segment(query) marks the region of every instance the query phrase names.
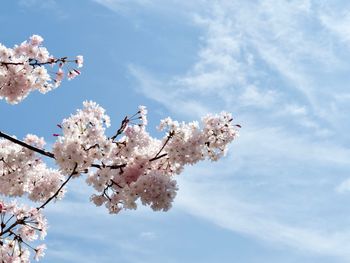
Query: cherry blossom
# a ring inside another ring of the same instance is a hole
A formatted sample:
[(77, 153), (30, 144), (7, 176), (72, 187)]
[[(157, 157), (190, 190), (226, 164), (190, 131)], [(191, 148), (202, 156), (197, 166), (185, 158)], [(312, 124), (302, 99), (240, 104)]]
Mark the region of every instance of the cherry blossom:
[[(76, 64), (77, 68), (81, 68), (83, 65), (83, 56), (79, 55), (76, 59), (70, 60), (66, 57), (59, 58), (53, 57), (43, 45), (42, 47), (43, 38), (38, 35), (34, 35), (19, 45), (16, 45), (12, 48), (8, 48), (0, 43), (0, 99), (5, 98), (10, 104), (15, 104), (23, 100), (32, 91), (37, 90), (42, 93), (45, 93), (59, 86), (64, 76), (63, 68), (66, 63)], [(67, 74), (67, 78), (71, 79), (81, 74), (80, 71), (72, 67)], [(55, 64), (58, 68), (56, 73), (51, 73)], [(47, 66), (51, 66), (48, 71)]]
[[(230, 113), (210, 114), (202, 118), (200, 122), (179, 122), (170, 118), (161, 119), (158, 129), (163, 134), (153, 138), (147, 131), (147, 108), (140, 105), (134, 115), (124, 117), (118, 128), (111, 128), (111, 121), (104, 108), (92, 101), (84, 101), (83, 107), (57, 125), (59, 129), (51, 151), (44, 150), (46, 140), (30, 133), (22, 140), (0, 131), (0, 194), (8, 200), (17, 197), (25, 197), (38, 204), (36, 208), (19, 205), (14, 201), (10, 202), (0, 201), (0, 262), (30, 262), (31, 257), (38, 260), (45, 255), (46, 244), (32, 246), (32, 242), (46, 237), (47, 223), (42, 212), (49, 203), (62, 199), (66, 190), (65, 186), (76, 177), (85, 176), (86, 183), (96, 191), (89, 199), (97, 206), (104, 206), (110, 214), (116, 214), (126, 209), (135, 209), (140, 205), (145, 205), (156, 211), (169, 211), (178, 191), (176, 177), (184, 170), (186, 165), (192, 165), (203, 160), (217, 161), (226, 154), (228, 144), (238, 136), (239, 125), (233, 124), (233, 119)], [(71, 61), (67, 57), (57, 58), (50, 55), (46, 48), (42, 46), (43, 38), (34, 34), (30, 39), (9, 49), (0, 43), (0, 97), (12, 104), (21, 102), (31, 91), (38, 90), (45, 93), (58, 86), (65, 77), (72, 79), (79, 75), (84, 60), (81, 54)], [(57, 170), (45, 164), (45, 158), (51, 158), (56, 162)], [(58, 68), (53, 74), (48, 71), (47, 66)], [(76, 64), (76, 68), (63, 68), (68, 63)]]
[[(110, 124), (110, 119), (103, 108), (93, 102), (84, 102), (84, 108), (69, 118), (64, 120), (62, 124), (62, 134), (54, 145), (53, 152), (56, 158), (56, 162), (61, 172), (68, 175), (72, 172), (75, 166), (78, 172), (76, 176), (80, 174), (89, 172), (87, 183), (93, 187), (98, 193), (91, 196), (91, 200), (98, 206), (105, 204), (110, 213), (117, 213), (123, 209), (134, 209), (138, 206), (136, 202), (139, 198), (142, 204), (149, 205), (155, 210), (168, 210), (176, 194), (177, 188), (174, 176), (182, 172), (186, 164), (193, 164), (201, 160), (208, 159), (215, 161), (225, 154), (227, 146), (237, 135), (237, 129), (232, 123), (232, 116), (224, 112), (218, 115), (209, 115), (203, 118), (201, 127), (198, 122), (180, 123), (169, 118), (162, 120), (159, 126), (160, 130), (166, 131), (165, 136), (161, 139), (152, 138), (146, 130), (147, 118), (147, 109), (141, 105), (138, 112), (130, 118), (125, 118), (116, 134), (123, 135), (119, 140), (116, 136), (108, 137), (105, 133), (106, 129)], [(135, 125), (131, 124), (131, 120), (140, 120), (139, 124)]]
[(3, 262), (21, 262), (25, 263), (30, 262), (30, 250), (35, 251), (35, 259), (37, 260), (44, 255), (45, 244), (40, 245), (35, 248), (29, 244), (38, 239), (42, 239), (46, 236), (47, 222), (45, 218), (39, 210), (35, 208), (22, 205), (23, 206), (18, 205), (15, 201), (10, 203), (6, 203), (0, 200), (0, 261)]
[[(22, 141), (0, 132), (0, 153), (0, 193), (7, 196), (21, 196), (26, 195), (31, 200), (44, 203), (37, 207), (37, 211), (41, 210), (53, 199), (57, 200), (63, 197), (65, 190), (64, 186), (73, 178), (86, 174), (86, 182), (94, 188), (96, 192), (89, 198), (95, 205), (100, 206), (104, 205), (110, 213), (115, 214), (124, 209), (136, 209), (139, 204), (145, 205), (156, 211), (160, 210), (165, 211), (169, 210), (178, 190), (176, 176), (181, 173), (186, 165), (192, 165), (202, 160), (208, 159), (214, 161), (225, 155), (227, 146), (238, 134), (237, 126), (232, 123), (232, 116), (225, 112), (215, 115), (206, 115), (201, 122), (192, 122), (188, 123), (175, 121), (169, 118), (160, 121), (159, 130), (165, 133), (161, 139), (153, 138), (147, 131), (147, 108), (141, 105), (136, 114), (124, 118), (119, 128), (112, 137), (107, 135), (107, 128), (111, 126), (110, 119), (103, 108), (93, 101), (85, 101), (82, 108), (58, 125), (60, 131), (50, 153), (43, 149), (45, 140), (34, 135), (29, 135)], [(24, 226), (18, 230), (19, 235), (29, 241), (36, 239), (33, 229), (28, 226)], [(58, 169), (48, 168), (42, 159), (42, 155), (55, 159)], [(36, 258), (43, 254), (41, 249), (35, 249)]]
[[(9, 196), (21, 196), (27, 194), (28, 198), (34, 201), (44, 201), (54, 194), (60, 186), (64, 180), (64, 176), (57, 170), (49, 168), (46, 165), (32, 150), (25, 148), (4, 139), (0, 139), (0, 193)], [(45, 144), (44, 140), (34, 135), (28, 134), (24, 140), (27, 143), (38, 148), (42, 148)], [(63, 189), (57, 196), (58, 199), (62, 198), (64, 193)]]

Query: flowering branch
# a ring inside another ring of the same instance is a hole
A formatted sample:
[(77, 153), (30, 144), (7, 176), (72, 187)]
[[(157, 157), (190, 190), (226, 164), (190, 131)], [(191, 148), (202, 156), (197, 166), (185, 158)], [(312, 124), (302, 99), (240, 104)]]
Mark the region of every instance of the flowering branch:
[(34, 68), (39, 66), (50, 65), (60, 63), (64, 64), (65, 63), (77, 63), (77, 60), (68, 60), (68, 57), (63, 57), (61, 58), (49, 58), (48, 61), (42, 62), (40, 62), (36, 59), (30, 58), (29, 57), (27, 61), (19, 62), (12, 62), (0, 61), (0, 66), (4, 66), (6, 67), (10, 65), (14, 65), (16, 66), (20, 65), (24, 65), (28, 64)]
[[(37, 35), (33, 35), (26, 41), (19, 45), (17, 45), (13, 48), (8, 48), (0, 44), (0, 99), (5, 98), (9, 103), (14, 104), (18, 103), (24, 99), (32, 91), (37, 90), (43, 93), (45, 93), (59, 86), (65, 76), (69, 79), (72, 79), (80, 74), (79, 70), (75, 68), (69, 70), (67, 74), (64, 73), (63, 67), (68, 63), (74, 63), (78, 69), (83, 66), (83, 57), (79, 55), (74, 59), (68, 59), (68, 57), (54, 58), (56, 57), (51, 56), (46, 48), (42, 46), (43, 38)], [(58, 65), (58, 71), (50, 75), (46, 67), (44, 67), (49, 65), (52, 66)]]
[(167, 138), (162, 147), (161, 148), (154, 157), (149, 160), (152, 161), (153, 161), (163, 157), (167, 155), (168, 154), (165, 154), (159, 155), (166, 146), (170, 140), (175, 134), (175, 132), (174, 131), (170, 131), (168, 136), (167, 137)]
[[(110, 138), (106, 134), (106, 130), (110, 125), (110, 119), (103, 108), (94, 102), (85, 101), (82, 108), (58, 125), (61, 130), (60, 134), (55, 134), (57, 140), (50, 151), (44, 150), (45, 140), (29, 133), (22, 141), (0, 130), (0, 194), (7, 197), (26, 196), (32, 201), (42, 203), (36, 207), (19, 206), (14, 202), (8, 204), (0, 200), (0, 262), (29, 262), (29, 249), (34, 251), (36, 260), (44, 255), (45, 244), (34, 248), (29, 242), (36, 240), (39, 234), (42, 239), (46, 234), (46, 220), (41, 213), (51, 201), (61, 199), (65, 193), (65, 187), (73, 178), (85, 175), (87, 183), (97, 191), (89, 198), (97, 206), (105, 206), (109, 213), (118, 213), (123, 209), (137, 209), (138, 201), (156, 211), (166, 211), (170, 209), (178, 189), (175, 176), (181, 173), (186, 165), (192, 165), (204, 159), (216, 161), (226, 153), (227, 146), (238, 134), (239, 125), (233, 125), (231, 114), (224, 112), (214, 115), (206, 115), (201, 122), (180, 123), (169, 118), (160, 121), (159, 130), (166, 134), (160, 139), (154, 138), (146, 131), (147, 121), (147, 109), (142, 105), (132, 117), (127, 116), (123, 119), (118, 130)], [(46, 48), (42, 46), (43, 39), (39, 36), (34, 35), (26, 41), (10, 49), (0, 44), (0, 97), (12, 104), (19, 103), (31, 92), (35, 90), (45, 93), (59, 86), (64, 77), (71, 79), (81, 73), (76, 68), (70, 69), (66, 75), (63, 67), (68, 63), (75, 63), (78, 69), (83, 65), (83, 56), (78, 56), (73, 60), (66, 57), (56, 58), (50, 55)], [(58, 169), (49, 168), (38, 154), (55, 160)], [(50, 75), (47, 66), (57, 66), (57, 71)]]
[(53, 153), (43, 150), (31, 145), (26, 143), (11, 136), (5, 133), (0, 131), (0, 139), (1, 137), (8, 140), (12, 142), (28, 149), (32, 151), (36, 152), (40, 154), (54, 159), (55, 158)]
[[(28, 248), (33, 250), (35, 253), (35, 259), (37, 260), (44, 255), (44, 251), (46, 248), (45, 244), (40, 245), (35, 248), (28, 244), (28, 241), (33, 241), (39, 238), (39, 233), (42, 240), (46, 236), (47, 222), (41, 213), (37, 209), (24, 206), (19, 206), (14, 202), (7, 204), (1, 201), (0, 202), (1, 229), (0, 234), (0, 256), (1, 262), (14, 262), (15, 258), (19, 260), (18, 262), (29, 262), (29, 253)], [(8, 217), (8, 219), (4, 218)]]
[(65, 185), (69, 182), (73, 175), (77, 174), (78, 172), (76, 171), (78, 164), (76, 163), (74, 167), (72, 172), (66, 180), (57, 190), (54, 195), (53, 195), (39, 207), (37, 207), (37, 210), (43, 209), (50, 201), (57, 197), (60, 192)]
[(129, 122), (128, 116), (126, 116), (123, 120), (120, 127), (117, 131), (116, 134), (111, 137), (112, 142), (113, 141), (120, 135), (121, 135), (127, 126), (127, 125)]

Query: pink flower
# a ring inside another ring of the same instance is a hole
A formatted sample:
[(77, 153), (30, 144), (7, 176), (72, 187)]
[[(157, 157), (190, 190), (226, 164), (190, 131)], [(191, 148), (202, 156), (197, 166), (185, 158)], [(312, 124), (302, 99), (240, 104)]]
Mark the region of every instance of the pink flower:
[(44, 40), (41, 36), (37, 35), (32, 35), (30, 38), (30, 44), (34, 46), (39, 46), (43, 41)]
[(77, 57), (76, 55), (76, 60), (75, 61), (77, 65), (78, 68), (81, 68), (83, 65), (84, 60), (82, 55), (78, 55)]
[(38, 245), (40, 246), (36, 247), (35, 251), (35, 255), (34, 257), (36, 261), (40, 261), (38, 260), (43, 257), (45, 254), (44, 252), (46, 248), (46, 245), (45, 244), (41, 244), (43, 245)]
[(60, 68), (59, 68), (56, 74), (56, 79), (54, 79), (58, 82), (62, 81), (62, 80), (64, 77), (64, 71)]
[(72, 70), (68, 72), (67, 76), (68, 80), (74, 79), (74, 78), (80, 74), (81, 73), (77, 70)]

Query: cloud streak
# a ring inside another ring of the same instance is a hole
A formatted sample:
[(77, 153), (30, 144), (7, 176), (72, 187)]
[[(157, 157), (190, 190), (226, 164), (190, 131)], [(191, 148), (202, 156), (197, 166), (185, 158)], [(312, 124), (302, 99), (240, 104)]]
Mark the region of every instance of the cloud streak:
[[(340, 259), (350, 260), (350, 254), (348, 250), (350, 243), (350, 238), (349, 233), (345, 233), (341, 230), (332, 233), (319, 229), (297, 226), (282, 222), (278, 219), (271, 216), (272, 212), (261, 206), (257, 206), (247, 202), (243, 202), (234, 197), (234, 189), (226, 190), (222, 189), (222, 185), (216, 185), (212, 183), (207, 185), (201, 182), (199, 187), (196, 182), (186, 181), (182, 183), (181, 193), (177, 204), (187, 212), (195, 216), (203, 218), (223, 228), (246, 235), (252, 236), (260, 240), (274, 243), (278, 247), (288, 246), (303, 252), (320, 254), (334, 256)], [(208, 192), (217, 192), (220, 194), (211, 195), (207, 195)]]
[[(306, 252), (333, 256), (340, 260), (350, 260), (348, 249), (350, 236), (345, 218), (349, 216), (347, 210), (349, 183), (347, 179), (350, 165), (349, 137), (345, 131), (349, 130), (348, 117), (350, 112), (348, 84), (350, 79), (347, 73), (350, 69), (349, 56), (350, 43), (348, 26), (350, 6), (323, 1), (223, 1), (193, 1), (194, 5), (181, 3), (186, 1), (151, 1), (148, 7), (156, 13), (177, 3), (182, 14), (192, 26), (202, 30), (195, 61), (185, 72), (165, 78), (154, 72), (132, 63), (128, 65), (130, 75), (137, 80), (138, 88), (145, 96), (155, 100), (174, 114), (189, 119), (211, 111), (230, 110), (240, 117), (236, 120), (243, 126), (241, 138), (232, 145), (232, 155), (214, 169), (224, 174), (214, 178), (202, 174), (207, 174), (208, 166), (188, 171), (195, 178), (182, 180), (178, 204), (188, 213), (210, 221), (232, 231)], [(110, 1), (104, 1), (110, 8)], [(158, 7), (152, 9), (152, 4)]]

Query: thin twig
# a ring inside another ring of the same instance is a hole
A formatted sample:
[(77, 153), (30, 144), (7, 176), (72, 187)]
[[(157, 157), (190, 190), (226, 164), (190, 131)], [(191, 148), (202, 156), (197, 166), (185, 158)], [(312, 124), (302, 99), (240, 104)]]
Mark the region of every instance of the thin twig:
[(19, 224), (23, 224), (25, 221), (26, 217), (25, 217), (21, 219), (18, 219), (5, 230), (4, 231), (0, 233), (0, 236), (2, 236), (8, 232), (10, 232), (12, 228), (13, 228)]
[(168, 153), (165, 153), (154, 157), (150, 159), (149, 158), (149, 162), (151, 162), (162, 158), (168, 155), (166, 154)]
[(76, 63), (76, 60), (67, 60), (67, 57), (61, 57), (63, 58), (52, 59), (48, 61), (44, 62), (39, 62), (38, 60), (34, 59), (29, 59), (28, 61), (24, 62), (10, 62), (0, 61), (0, 66), (4, 66), (3, 65), (7, 67), (8, 65), (12, 65), (16, 66), (19, 65), (23, 65), (27, 62), (29, 62), (29, 65), (34, 67), (37, 66), (41, 66), (51, 64), (55, 64), (60, 62), (63, 63), (68, 63), (66, 62)]
[(60, 187), (55, 193), (55, 194), (51, 196), (48, 200), (39, 207), (37, 207), (37, 210), (43, 209), (50, 201), (56, 197), (57, 197), (57, 196), (62, 189), (68, 182), (72, 177), (73, 175), (77, 174), (77, 171), (76, 171), (78, 164), (76, 163), (71, 174), (70, 175), (67, 179)]
[(127, 115), (123, 120), (120, 127), (117, 131), (115, 135), (110, 138), (113, 142), (120, 134), (122, 134), (127, 125), (129, 121), (128, 116)]
[(160, 158), (159, 155), (165, 147), (170, 140), (175, 134), (175, 131), (170, 131), (168, 136), (166, 140), (161, 148), (155, 156), (156, 157), (154, 157), (148, 161), (153, 161), (165, 156), (166, 154), (165, 155), (163, 154)]

